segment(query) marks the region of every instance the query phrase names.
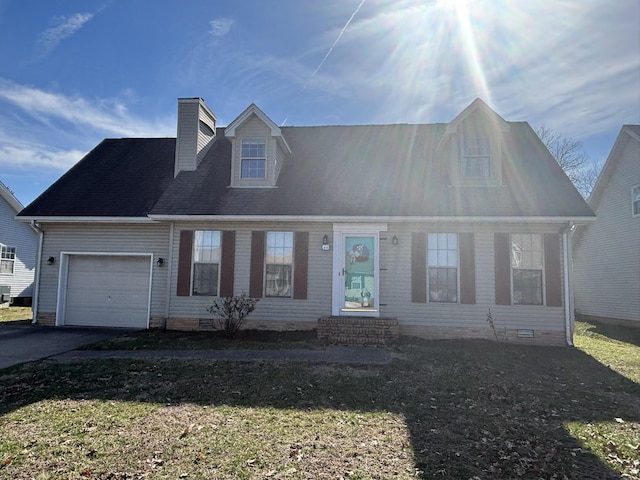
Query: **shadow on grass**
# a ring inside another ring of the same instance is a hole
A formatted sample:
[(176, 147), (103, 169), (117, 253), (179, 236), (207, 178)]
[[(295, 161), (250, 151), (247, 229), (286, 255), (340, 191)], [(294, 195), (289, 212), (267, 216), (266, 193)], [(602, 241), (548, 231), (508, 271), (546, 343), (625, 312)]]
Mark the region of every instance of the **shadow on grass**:
[(609, 338), (615, 340), (631, 344), (640, 347), (640, 325), (636, 327), (612, 324), (597, 322), (591, 322), (583, 320), (581, 321), (587, 326), (586, 333), (587, 335), (591, 333), (601, 335)]
[(402, 347), (402, 357), (390, 365), (353, 367), (286, 363), (243, 363), (217, 362), (214, 368), (203, 362), (100, 360), (76, 362), (43, 361), (6, 370), (0, 378), (0, 415), (44, 399), (92, 399), (157, 403), (267, 407), (282, 409), (332, 409), (362, 412), (392, 412), (404, 416), (410, 434), (417, 468), (424, 478), (534, 478), (617, 479), (621, 477), (583, 447), (564, 427), (566, 421), (601, 422), (621, 418), (628, 422), (640, 422), (640, 386), (613, 371), (577, 349), (514, 346), (483, 341), (433, 341)]

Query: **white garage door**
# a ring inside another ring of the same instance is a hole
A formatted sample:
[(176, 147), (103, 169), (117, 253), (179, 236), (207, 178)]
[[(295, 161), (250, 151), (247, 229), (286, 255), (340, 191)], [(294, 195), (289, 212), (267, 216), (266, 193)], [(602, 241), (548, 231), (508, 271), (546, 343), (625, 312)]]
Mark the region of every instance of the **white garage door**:
[(148, 322), (150, 268), (150, 257), (136, 256), (97, 256), (69, 255), (64, 325), (140, 328), (146, 328)]

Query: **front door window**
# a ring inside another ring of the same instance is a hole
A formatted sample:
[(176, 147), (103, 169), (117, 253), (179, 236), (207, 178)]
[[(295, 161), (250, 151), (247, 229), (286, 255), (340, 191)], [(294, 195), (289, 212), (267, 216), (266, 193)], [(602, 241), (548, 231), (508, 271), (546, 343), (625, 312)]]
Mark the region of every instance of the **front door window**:
[(375, 271), (375, 236), (353, 236), (345, 235), (344, 240), (344, 310), (376, 310), (377, 300), (375, 294), (376, 290)]

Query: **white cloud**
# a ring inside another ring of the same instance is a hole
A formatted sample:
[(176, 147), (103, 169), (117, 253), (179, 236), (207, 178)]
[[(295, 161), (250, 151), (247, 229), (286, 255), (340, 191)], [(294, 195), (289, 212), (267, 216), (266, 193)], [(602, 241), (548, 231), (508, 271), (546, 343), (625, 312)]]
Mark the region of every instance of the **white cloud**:
[(171, 135), (175, 135), (175, 124), (166, 120), (156, 121), (143, 120), (129, 113), (126, 104), (118, 99), (106, 100), (98, 99), (90, 100), (80, 97), (71, 97), (19, 84), (0, 78), (0, 101), (8, 102), (39, 121), (46, 122), (63, 120), (71, 124), (74, 128), (86, 131), (92, 130), (103, 134), (130, 137), (155, 137)]
[(68, 169), (80, 160), (87, 153), (76, 150), (54, 150), (46, 146), (35, 144), (7, 144), (0, 141), (0, 165), (11, 167), (12, 170), (31, 169), (47, 169), (64, 171)]
[(226, 35), (230, 30), (234, 22), (234, 19), (224, 18), (216, 18), (209, 22), (211, 27), (210, 32), (214, 37), (222, 37)]
[(93, 18), (93, 14), (87, 13), (79, 13), (68, 17), (61, 17), (56, 20), (57, 25), (44, 31), (39, 35), (38, 42), (40, 50), (39, 55), (42, 57), (47, 55), (56, 48), (61, 41), (70, 36), (83, 27), (84, 24)]

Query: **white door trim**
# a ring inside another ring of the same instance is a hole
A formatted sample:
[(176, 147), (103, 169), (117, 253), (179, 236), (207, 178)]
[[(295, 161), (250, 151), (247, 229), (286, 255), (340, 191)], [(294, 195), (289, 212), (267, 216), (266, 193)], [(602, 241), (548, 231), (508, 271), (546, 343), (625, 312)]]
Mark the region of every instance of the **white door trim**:
[(374, 251), (375, 287), (374, 298), (377, 305), (380, 297), (379, 286), (379, 242), (380, 232), (386, 232), (388, 227), (386, 223), (335, 223), (333, 227), (332, 304), (332, 316), (338, 316), (342, 315), (379, 317), (379, 307), (374, 310), (370, 310), (362, 312), (358, 311), (345, 311), (343, 307), (345, 298), (344, 291), (345, 286), (343, 273), (345, 257), (345, 251), (344, 244), (346, 236), (356, 236), (361, 235), (374, 237)]

